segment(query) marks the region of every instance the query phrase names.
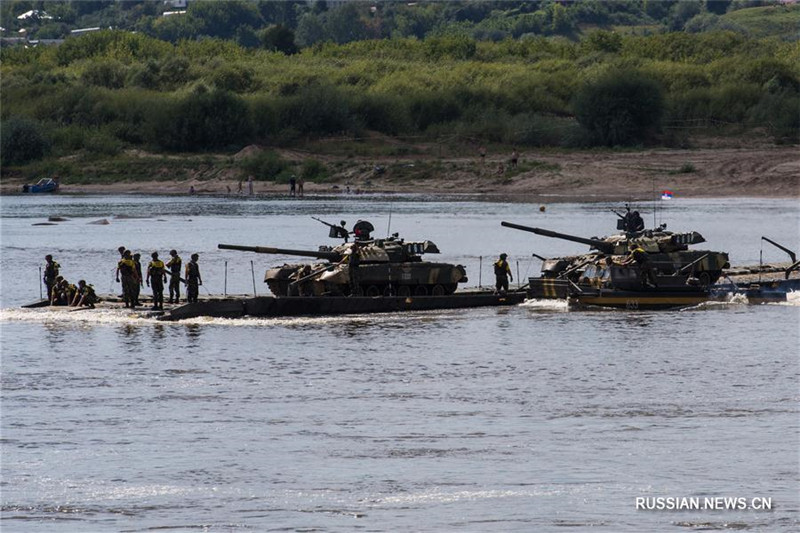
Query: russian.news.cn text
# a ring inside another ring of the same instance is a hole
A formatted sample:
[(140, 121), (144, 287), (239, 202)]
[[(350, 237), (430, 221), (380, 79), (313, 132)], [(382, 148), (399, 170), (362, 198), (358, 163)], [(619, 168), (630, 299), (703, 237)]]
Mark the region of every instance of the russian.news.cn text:
[(710, 497), (686, 497), (664, 496), (662, 497), (635, 497), (636, 510), (644, 510), (648, 511), (661, 510), (675, 511), (686, 510), (715, 511), (742, 511), (746, 510), (763, 511), (772, 511), (772, 497), (730, 497), (726, 496)]

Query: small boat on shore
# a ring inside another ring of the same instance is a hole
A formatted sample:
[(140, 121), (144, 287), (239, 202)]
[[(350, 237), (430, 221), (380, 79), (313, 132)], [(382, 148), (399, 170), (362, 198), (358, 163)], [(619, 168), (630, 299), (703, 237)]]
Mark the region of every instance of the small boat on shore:
[(27, 184), (23, 185), (22, 190), (23, 193), (56, 193), (59, 189), (59, 183), (57, 180), (49, 178), (42, 178), (35, 184)]

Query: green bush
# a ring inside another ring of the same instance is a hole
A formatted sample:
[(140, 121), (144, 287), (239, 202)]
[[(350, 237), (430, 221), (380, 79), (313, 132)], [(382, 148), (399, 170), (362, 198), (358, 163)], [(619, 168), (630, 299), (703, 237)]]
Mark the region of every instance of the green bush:
[(103, 132), (98, 131), (88, 136), (85, 141), (84, 148), (92, 155), (110, 156), (117, 155), (122, 149), (120, 142), (112, 136)]
[(317, 160), (313, 159), (308, 159), (303, 162), (300, 174), (302, 178), (308, 181), (321, 181), (325, 179), (327, 174), (327, 170), (324, 164)]
[(443, 58), (447, 58), (463, 60), (470, 59), (475, 55), (477, 49), (476, 42), (472, 39), (463, 35), (450, 35), (441, 37), (432, 37), (425, 40), (424, 45), (426, 54), (428, 58), (439, 60)]
[(47, 152), (50, 146), (49, 142), (43, 133), (41, 125), (37, 122), (29, 119), (15, 117), (5, 121), (0, 126), (0, 161), (5, 165), (22, 164), (42, 158)]
[(85, 84), (103, 87), (110, 89), (118, 89), (123, 87), (125, 82), (127, 72), (125, 66), (117, 60), (105, 60), (91, 63), (90, 63), (81, 75), (81, 79)]
[(218, 89), (238, 93), (243, 93), (251, 90), (253, 86), (253, 74), (252, 70), (236, 65), (231, 66), (224, 66), (217, 69), (211, 74), (210, 79), (211, 83)]
[(350, 107), (348, 99), (343, 92), (332, 86), (326, 85), (314, 84), (300, 89), (297, 94), (281, 99), (277, 102), (278, 126), (281, 130), (294, 130), (301, 135), (316, 136), (341, 133), (352, 128), (354, 123), (350, 114)]
[(254, 179), (261, 181), (274, 181), (290, 167), (289, 163), (281, 158), (278, 154), (272, 151), (262, 151), (241, 161), (241, 168), (254, 177)]
[(378, 94), (373, 93), (360, 96), (353, 101), (352, 112), (357, 120), (366, 128), (387, 134), (394, 135), (408, 130), (410, 125), (408, 111), (404, 104), (402, 97), (394, 95)]
[(800, 144), (800, 96), (797, 92), (784, 89), (763, 95), (757, 105), (751, 110), (749, 120), (756, 128), (765, 126), (777, 144)]
[(164, 149), (184, 151), (198, 151), (235, 146), (249, 140), (252, 128), (249, 118), (247, 105), (240, 97), (224, 91), (217, 90), (209, 91), (202, 86), (175, 103), (155, 111), (156, 115), (152, 117), (153, 123), (153, 141)]
[(657, 82), (634, 71), (611, 71), (596, 81), (585, 84), (578, 92), (573, 103), (574, 112), (579, 122), (593, 137), (595, 143), (608, 146), (638, 144), (659, 130), (664, 108), (664, 99), (661, 86)]

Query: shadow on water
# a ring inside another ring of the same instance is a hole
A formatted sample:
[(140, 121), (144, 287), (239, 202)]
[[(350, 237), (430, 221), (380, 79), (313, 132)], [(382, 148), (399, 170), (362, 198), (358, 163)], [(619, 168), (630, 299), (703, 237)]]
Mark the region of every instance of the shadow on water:
[(53, 350), (57, 350), (67, 338), (67, 334), (66, 330), (62, 324), (53, 322), (45, 322), (44, 326), (47, 333), (47, 339)]
[(199, 348), (202, 336), (203, 330), (202, 326), (198, 324), (187, 324), (185, 331), (186, 331), (187, 345), (188, 348)]

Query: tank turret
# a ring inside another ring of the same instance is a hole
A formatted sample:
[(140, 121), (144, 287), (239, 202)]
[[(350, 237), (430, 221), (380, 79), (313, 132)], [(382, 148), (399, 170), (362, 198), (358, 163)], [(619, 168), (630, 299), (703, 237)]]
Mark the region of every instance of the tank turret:
[[(318, 251), (275, 248), (271, 247), (219, 244), (217, 248), (266, 254), (315, 258), (322, 261), (315, 263), (303, 263), (287, 264), (267, 270), (264, 280), (276, 296), (307, 295), (348, 295), (355, 291), (368, 296), (391, 295), (405, 296), (414, 295), (439, 295), (452, 294), (459, 283), (467, 281), (465, 269), (460, 265), (423, 261), (422, 254), (440, 253), (436, 244), (430, 241), (405, 241), (395, 234), (387, 238), (372, 238), (371, 233), (375, 229), (368, 221), (360, 221), (355, 224), (352, 232), (347, 231), (344, 224), (338, 226), (319, 220), (331, 228), (329, 236), (346, 239), (344, 243), (337, 246), (320, 246)], [(351, 263), (357, 264), (357, 275), (350, 275)], [(353, 242), (346, 242), (351, 234), (356, 238)], [(358, 258), (358, 262), (350, 261), (355, 253)]]
[(691, 274), (703, 286), (711, 285), (719, 279), (723, 269), (729, 266), (727, 254), (722, 252), (689, 250), (689, 246), (705, 242), (703, 236), (697, 232), (674, 233), (665, 230), (663, 225), (657, 229), (628, 232), (601, 238), (586, 238), (534, 227), (526, 226), (503, 221), (502, 226), (534, 233), (540, 235), (589, 245), (595, 252), (569, 257), (549, 259), (543, 262), (542, 273), (543, 277), (558, 277), (576, 280), (584, 273), (586, 265), (595, 264), (606, 256), (627, 256), (632, 243), (646, 252), (651, 266), (659, 275), (669, 276), (680, 274)]

